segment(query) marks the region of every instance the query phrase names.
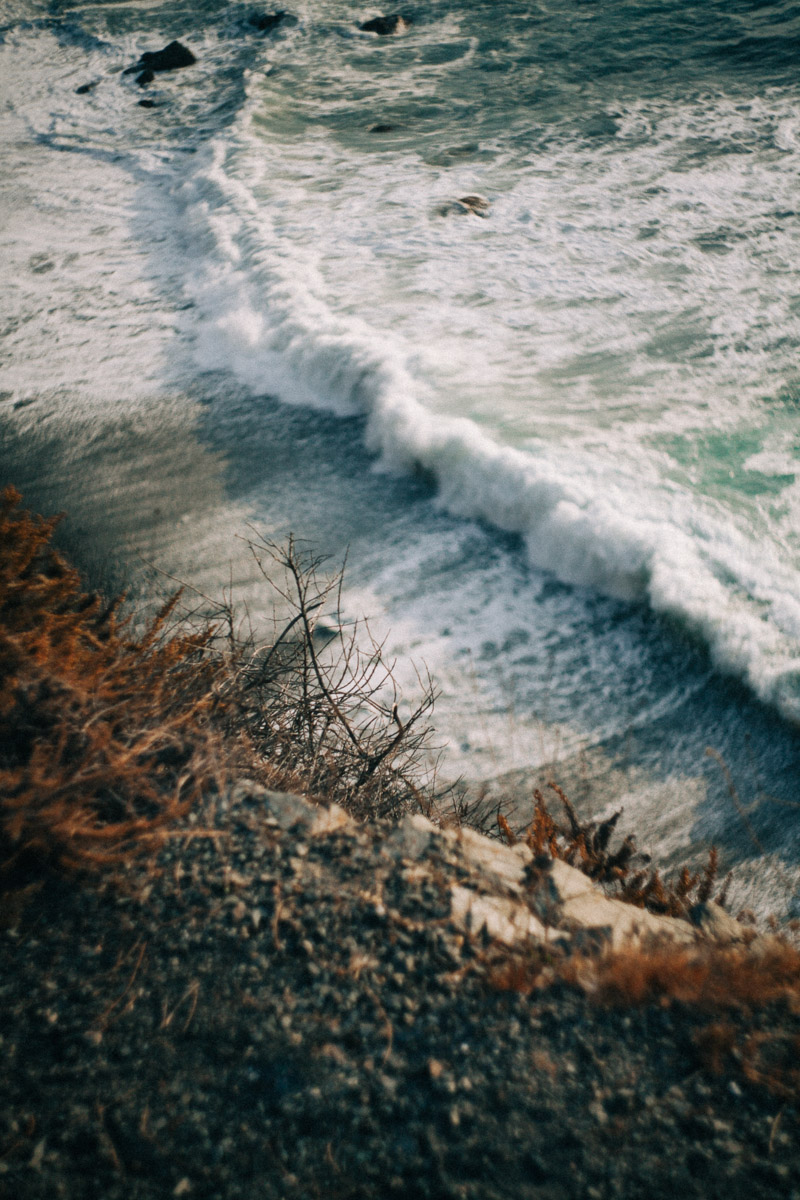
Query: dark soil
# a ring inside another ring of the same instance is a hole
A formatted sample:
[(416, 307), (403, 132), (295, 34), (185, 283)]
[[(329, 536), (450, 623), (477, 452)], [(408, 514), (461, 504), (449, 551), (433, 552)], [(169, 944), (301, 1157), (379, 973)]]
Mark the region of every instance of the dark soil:
[(753, 1037), (775, 1044), (777, 1055), (800, 1036), (800, 1015), (777, 1009), (719, 1014), (676, 1006), (601, 1008), (580, 990), (560, 984), (526, 995), (491, 987), (489, 965), (497, 949), (458, 933), (449, 921), (449, 888), (459, 864), (442, 856), (424, 869), (398, 856), (385, 828), (349, 829), (311, 839), (302, 825), (288, 831), (265, 821), (263, 804), (240, 788), (235, 803), (188, 836), (171, 838), (145, 886), (78, 885), (50, 880), (0, 931), (0, 1043), (4, 1064), (0, 1087), (0, 1197), (126, 1199), (174, 1196), (290, 1200), (301, 1198), (457, 1197), (478, 1200), (723, 1197), (800, 1199), (800, 1107), (791, 1094), (748, 1080), (742, 1047)]

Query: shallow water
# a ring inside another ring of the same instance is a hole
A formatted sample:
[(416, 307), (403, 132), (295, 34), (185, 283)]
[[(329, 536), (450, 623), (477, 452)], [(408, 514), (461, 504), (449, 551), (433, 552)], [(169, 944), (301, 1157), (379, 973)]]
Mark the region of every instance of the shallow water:
[[(4, 470), (37, 506), (70, 510), (69, 537), (105, 573), (134, 576), (146, 593), (156, 566), (212, 595), (229, 587), (258, 619), (270, 606), (246, 543), (249, 523), (278, 538), (292, 530), (337, 560), (348, 551), (349, 611), (369, 613), (413, 694), (412, 660), (426, 662), (442, 692), (436, 714), (446, 773), (488, 778), (554, 761), (591, 809), (622, 799), (632, 826), (663, 857), (699, 856), (712, 839), (737, 871), (741, 902), (789, 912), (796, 892), (800, 605), (797, 505), (799, 300), (794, 192), (800, 151), (800, 109), (793, 71), (800, 19), (791, 4), (515, 3), (410, 6), (408, 32), (384, 39), (356, 28), (374, 11), (326, 2), (295, 5), (296, 22), (262, 38), (241, 5), (19, 4), (3, 9), (0, 56), (8, 169), (0, 182), (4, 253), (2, 427)], [(199, 63), (140, 88), (122, 69), (175, 36), (190, 45)], [(491, 203), (485, 219), (445, 208), (454, 198), (479, 192)]]

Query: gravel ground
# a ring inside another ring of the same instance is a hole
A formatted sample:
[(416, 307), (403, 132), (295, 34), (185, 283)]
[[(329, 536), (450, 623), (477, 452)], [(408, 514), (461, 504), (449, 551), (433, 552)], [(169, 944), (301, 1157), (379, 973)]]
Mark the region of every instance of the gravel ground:
[(561, 984), (527, 995), (492, 988), (487, 965), (498, 951), (450, 924), (449, 887), (466, 874), (455, 853), (441, 845), (423, 867), (400, 856), (387, 828), (347, 827), (312, 837), (306, 821), (288, 830), (266, 819), (263, 801), (240, 786), (233, 802), (193, 838), (171, 838), (145, 887), (83, 887), (50, 881), (0, 933), (0, 1044), (4, 1065), (0, 1087), (0, 1197), (185, 1197), (239, 1198), (362, 1197), (561, 1198), (800, 1197), (800, 1104), (752, 1083), (731, 1061), (715, 1075), (716, 1043), (772, 1035), (778, 1045), (800, 1047), (800, 1015), (784, 1011), (714, 1014), (675, 1005), (603, 1009), (581, 991)]

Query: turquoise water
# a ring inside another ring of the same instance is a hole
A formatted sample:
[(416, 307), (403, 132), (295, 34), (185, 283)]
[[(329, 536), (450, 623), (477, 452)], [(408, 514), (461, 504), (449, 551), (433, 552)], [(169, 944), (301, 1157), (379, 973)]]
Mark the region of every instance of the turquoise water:
[[(77, 532), (135, 571), (142, 557), (210, 592), (230, 585), (258, 613), (257, 577), (235, 534), (252, 522), (278, 536), (292, 528), (322, 550), (351, 554), (350, 608), (369, 613), (401, 663), (424, 658), (440, 685), (439, 725), (448, 771), (487, 777), (557, 759), (570, 779), (580, 769), (597, 806), (620, 794), (665, 854), (698, 853), (713, 839), (746, 868), (742, 897), (791, 908), (795, 875), (800, 654), (798, 214), (795, 195), (800, 156), (800, 100), (796, 78), (800, 15), (790, 3), (431, 3), (408, 6), (405, 32), (385, 39), (357, 28), (378, 10), (327, 0), (293, 6), (295, 20), (262, 37), (250, 22), (252, 7), (221, 4), (19, 3), (5, 4), (0, 47), (8, 168), (0, 185), (4, 232), (2, 424), (5, 468), (38, 504), (70, 508)], [(140, 87), (122, 69), (175, 36), (191, 47), (199, 62)], [(722, 753), (761, 834), (754, 846), (706, 745)], [(475, 193), (489, 203), (482, 217), (453, 202)]]

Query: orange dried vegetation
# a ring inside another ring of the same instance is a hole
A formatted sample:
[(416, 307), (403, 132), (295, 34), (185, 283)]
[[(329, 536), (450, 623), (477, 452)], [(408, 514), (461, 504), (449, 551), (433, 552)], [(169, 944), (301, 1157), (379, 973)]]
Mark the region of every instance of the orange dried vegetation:
[(20, 493), (7, 487), (0, 502), (0, 891), (21, 885), (46, 867), (71, 870), (118, 862), (153, 843), (214, 782), (217, 765), (212, 718), (221, 705), (214, 686), (220, 666), (208, 652), (213, 631), (209, 626), (194, 634), (170, 633), (167, 627), (178, 597), (167, 604), (143, 634), (136, 634), (120, 612), (120, 600), (109, 603), (83, 590), (78, 572), (52, 547), (51, 539), (59, 518), (42, 519), (20, 509)]
[(603, 1003), (628, 1005), (672, 1001), (710, 1010), (759, 1007), (781, 1001), (800, 1009), (800, 950), (775, 937), (765, 945), (720, 946), (713, 943), (686, 948), (667, 944), (619, 950), (592, 960), (567, 959), (562, 969), (562, 977), (579, 984)]
[[(535, 855), (560, 859), (579, 869), (595, 881), (603, 885), (611, 896), (655, 913), (675, 917), (686, 917), (693, 905), (708, 901), (716, 884), (719, 864), (717, 848), (712, 845), (704, 870), (693, 873), (685, 865), (675, 879), (663, 879), (658, 871), (649, 867), (650, 857), (639, 851), (634, 835), (627, 835), (619, 845), (612, 846), (612, 838), (622, 810), (601, 821), (580, 821), (571, 802), (561, 787), (551, 780), (547, 785), (558, 797), (567, 819), (566, 823), (557, 821), (550, 811), (540, 790), (534, 789), (534, 813), (532, 822), (524, 834), (524, 840)], [(510, 845), (518, 838), (502, 814), (498, 813), (498, 826)], [(730, 875), (714, 899), (724, 907)], [(636, 864), (645, 864), (641, 870)]]

